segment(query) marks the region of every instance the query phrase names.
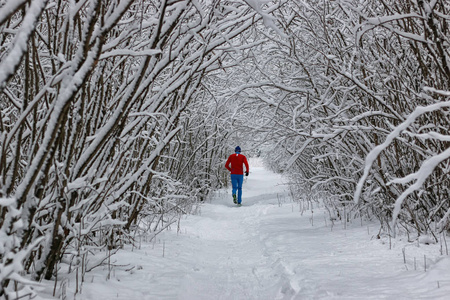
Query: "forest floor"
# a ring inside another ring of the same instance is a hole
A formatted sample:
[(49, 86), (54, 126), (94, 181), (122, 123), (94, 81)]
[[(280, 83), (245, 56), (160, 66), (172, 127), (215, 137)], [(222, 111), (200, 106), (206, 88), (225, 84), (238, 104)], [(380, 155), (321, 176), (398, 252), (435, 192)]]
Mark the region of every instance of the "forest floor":
[[(346, 224), (337, 221), (332, 225), (325, 209), (320, 206), (301, 212), (299, 204), (292, 202), (284, 190), (283, 178), (261, 167), (252, 167), (250, 175), (244, 182), (243, 207), (238, 207), (232, 203), (230, 191), (220, 191), (210, 202), (201, 206), (197, 214), (187, 216), (181, 220), (179, 229), (176, 224), (149, 242), (142, 242), (138, 248), (126, 247), (112, 257), (110, 266), (99, 267), (86, 274), (81, 290), (75, 296), (75, 278), (60, 280), (55, 290), (57, 298), (90, 300), (133, 299), (214, 299), (247, 299), (263, 300), (280, 299), (447, 299), (450, 294), (450, 259), (439, 244), (427, 245), (400, 239), (376, 238), (380, 227), (377, 223), (356, 221)], [(53, 282), (44, 282), (45, 288), (39, 295), (38, 299), (52, 299)]]

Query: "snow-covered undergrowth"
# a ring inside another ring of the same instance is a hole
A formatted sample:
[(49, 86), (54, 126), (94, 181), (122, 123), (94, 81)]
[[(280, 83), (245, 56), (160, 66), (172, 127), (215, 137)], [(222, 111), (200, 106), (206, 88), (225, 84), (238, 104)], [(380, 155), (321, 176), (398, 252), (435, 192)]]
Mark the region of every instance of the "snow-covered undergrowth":
[[(85, 281), (75, 296), (75, 274), (61, 274), (55, 290), (57, 298), (84, 300), (123, 299), (324, 299), (444, 299), (450, 294), (450, 258), (442, 255), (438, 244), (409, 243), (404, 239), (377, 238), (379, 224), (354, 222), (346, 225), (335, 221), (333, 228), (325, 210), (318, 207), (300, 214), (298, 204), (292, 203), (285, 191), (282, 178), (254, 164), (244, 184), (243, 207), (237, 207), (232, 203), (229, 191), (220, 190), (209, 203), (204, 204), (196, 215), (185, 216), (179, 227), (175, 225), (150, 241), (142, 240), (137, 247), (127, 246), (111, 258), (111, 262), (93, 270), (85, 275)], [(55, 282), (47, 281), (40, 297), (51, 298)]]

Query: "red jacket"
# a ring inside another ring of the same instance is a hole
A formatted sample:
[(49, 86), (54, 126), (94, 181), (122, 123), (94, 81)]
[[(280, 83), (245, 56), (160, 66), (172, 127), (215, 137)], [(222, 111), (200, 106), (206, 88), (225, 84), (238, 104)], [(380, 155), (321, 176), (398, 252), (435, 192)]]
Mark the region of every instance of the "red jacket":
[[(235, 153), (235, 154), (230, 155), (227, 161), (226, 162), (225, 167), (232, 173), (230, 174), (242, 175), (244, 174), (243, 169), (243, 165), (245, 164), (246, 169), (247, 173), (249, 170), (249, 166), (246, 158), (244, 155)], [(230, 166), (231, 163), (231, 168)]]

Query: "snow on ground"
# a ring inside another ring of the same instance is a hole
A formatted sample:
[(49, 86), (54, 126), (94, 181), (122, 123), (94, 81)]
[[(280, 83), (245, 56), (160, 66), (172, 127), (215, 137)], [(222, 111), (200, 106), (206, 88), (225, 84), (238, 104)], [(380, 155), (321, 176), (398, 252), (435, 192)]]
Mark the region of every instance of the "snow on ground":
[[(315, 208), (301, 214), (298, 205), (291, 203), (285, 192), (282, 177), (260, 167), (253, 166), (250, 175), (243, 184), (243, 207), (237, 207), (232, 203), (230, 191), (220, 191), (210, 203), (204, 204), (197, 215), (190, 215), (182, 220), (179, 234), (176, 226), (158, 236), (151, 242), (142, 244), (139, 249), (128, 247), (111, 258), (114, 266), (109, 272), (107, 267), (95, 269), (87, 274), (81, 293), (74, 295), (75, 286), (74, 279), (57, 284), (56, 294), (59, 298), (74, 299), (82, 300), (123, 299), (215, 299), (253, 299), (258, 300), (269, 299), (447, 299), (450, 292), (450, 258), (440, 255), (439, 245), (428, 245), (391, 240), (391, 251), (388, 240), (375, 238), (379, 227), (375, 224), (363, 224), (355, 222), (344, 227), (342, 223), (335, 223), (333, 229), (323, 209)], [(47, 293), (39, 295), (48, 298), (53, 289), (48, 281)], [(427, 261), (427, 272), (424, 271), (424, 254)], [(408, 262), (404, 265), (402, 248)], [(107, 280), (108, 272), (112, 278)]]

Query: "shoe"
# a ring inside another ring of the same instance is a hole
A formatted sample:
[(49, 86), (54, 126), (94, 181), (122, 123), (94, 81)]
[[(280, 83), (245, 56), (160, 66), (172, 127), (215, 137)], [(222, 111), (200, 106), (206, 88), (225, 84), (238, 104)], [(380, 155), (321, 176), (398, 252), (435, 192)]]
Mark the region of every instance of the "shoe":
[(237, 203), (237, 199), (235, 194), (233, 194), (233, 201), (236, 205)]
[(238, 203), (237, 206), (240, 207), (243, 205), (240, 203)]

